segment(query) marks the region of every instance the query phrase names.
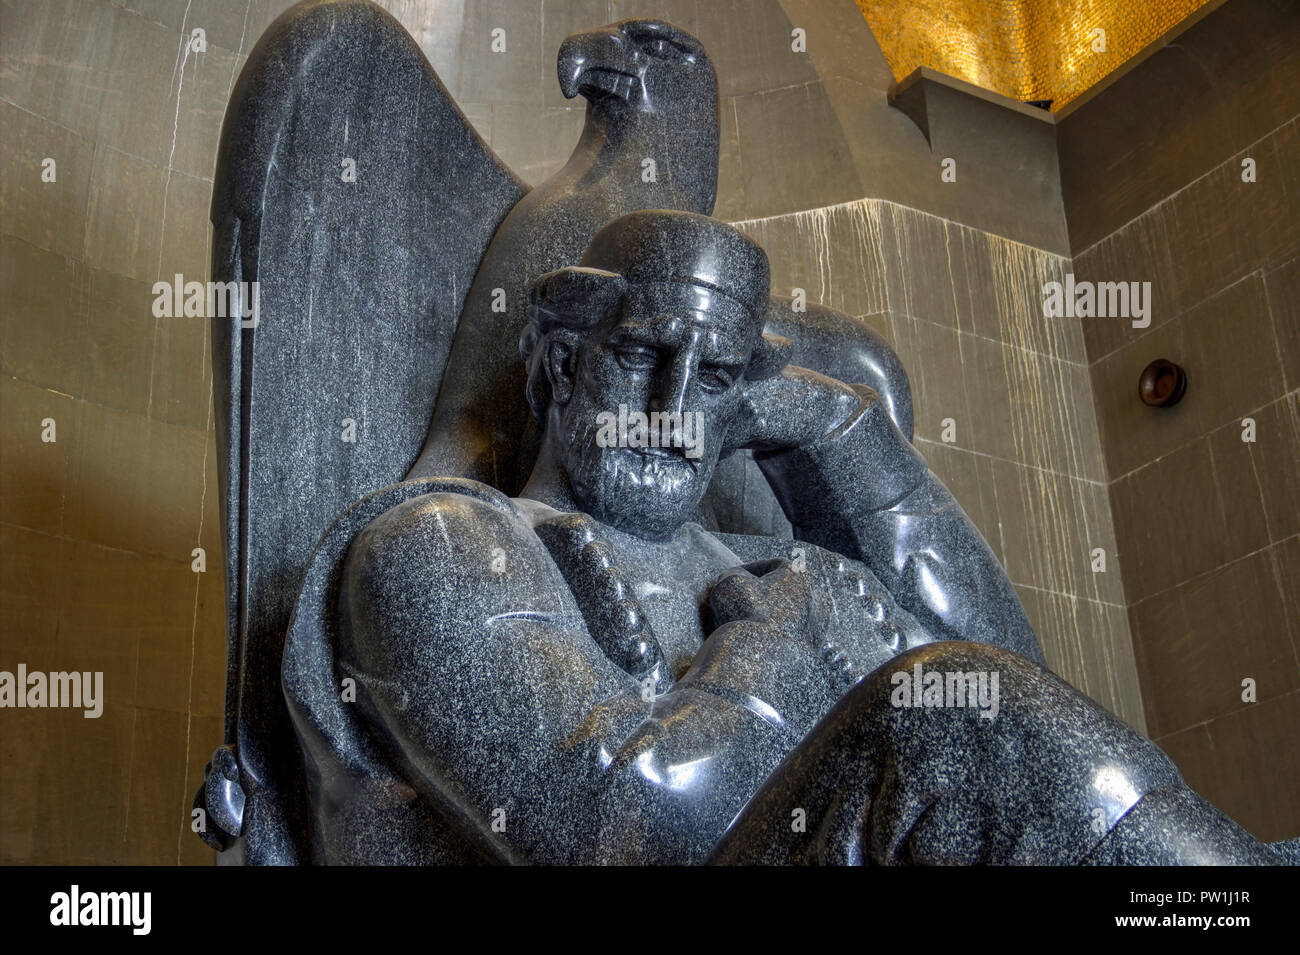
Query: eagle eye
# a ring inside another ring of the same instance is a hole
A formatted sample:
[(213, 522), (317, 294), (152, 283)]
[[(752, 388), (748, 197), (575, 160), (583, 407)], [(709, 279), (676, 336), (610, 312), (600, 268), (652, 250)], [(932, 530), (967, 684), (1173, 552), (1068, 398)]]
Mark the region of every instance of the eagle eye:
[(658, 29), (643, 27), (630, 29), (627, 32), (628, 37), (643, 53), (658, 59), (694, 63), (697, 52)]

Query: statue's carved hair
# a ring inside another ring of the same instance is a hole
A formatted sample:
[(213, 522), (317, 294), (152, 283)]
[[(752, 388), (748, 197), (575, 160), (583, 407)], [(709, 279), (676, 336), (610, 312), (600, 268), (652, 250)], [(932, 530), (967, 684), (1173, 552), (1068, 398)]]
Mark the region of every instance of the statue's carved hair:
[(543, 420), (551, 399), (550, 384), (545, 367), (546, 342), (551, 335), (560, 334), (569, 339), (575, 351), (582, 334), (613, 315), (620, 305), (627, 288), (626, 280), (618, 274), (592, 268), (570, 267), (542, 275), (529, 288), (528, 321), (520, 340), (520, 351), (527, 370), (527, 399), (530, 407), (539, 420)]

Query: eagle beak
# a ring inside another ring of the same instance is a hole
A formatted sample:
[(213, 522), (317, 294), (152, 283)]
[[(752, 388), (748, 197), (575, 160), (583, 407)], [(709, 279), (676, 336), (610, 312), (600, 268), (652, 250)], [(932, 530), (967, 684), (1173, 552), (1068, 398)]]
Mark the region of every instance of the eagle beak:
[(563, 95), (570, 99), (580, 94), (592, 99), (602, 99), (611, 95), (624, 99), (630, 98), (637, 78), (626, 71), (623, 37), (615, 30), (597, 29), (571, 35), (561, 44), (557, 64), (557, 73)]
[(589, 56), (587, 48), (589, 44), (586, 34), (576, 34), (565, 39), (560, 48), (557, 64), (558, 78), (563, 96), (567, 99), (572, 99), (577, 95), (582, 75)]

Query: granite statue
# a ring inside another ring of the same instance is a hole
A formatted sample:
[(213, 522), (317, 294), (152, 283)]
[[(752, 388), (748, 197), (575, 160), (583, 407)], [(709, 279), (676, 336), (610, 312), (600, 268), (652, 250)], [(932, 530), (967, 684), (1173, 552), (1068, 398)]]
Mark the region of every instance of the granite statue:
[[(212, 278), (259, 291), (258, 300), (240, 303), (246, 317), (214, 325), (214, 401), (227, 587), (228, 655), (224, 746), (210, 765), (214, 815), (230, 823), (204, 834), (223, 862), (291, 862), (305, 857), (309, 828), (299, 750), (285, 707), (280, 675), (285, 635), (311, 552), (334, 517), (362, 496), (410, 476), (439, 472), (494, 481), (515, 492), (537, 452), (514, 349), (525, 323), (523, 291), (532, 277), (574, 261), (606, 219), (640, 208), (713, 209), (717, 163), (717, 96), (713, 68), (698, 41), (671, 24), (638, 18), (568, 38), (556, 62), (562, 90), (587, 98), (586, 126), (569, 164), (535, 190), (514, 175), (479, 137), (400, 23), (369, 0), (309, 0), (286, 11), (258, 41), (233, 90), (222, 131), (212, 199)], [(794, 355), (803, 365), (873, 386), (910, 436), (912, 403), (906, 375), (893, 351), (864, 323), (818, 305), (798, 314), (775, 296), (768, 303), (768, 324), (794, 340)], [(728, 461), (700, 511), (709, 526), (791, 532), (767, 487), (746, 478), (753, 465), (744, 451)], [(658, 174), (648, 183), (628, 157), (653, 148)], [(448, 443), (434, 417), (438, 418), (462, 437)], [(503, 290), (506, 312), (491, 310)]]
[[(799, 314), (771, 295), (767, 257), (750, 239), (711, 218), (717, 161), (716, 79), (700, 42), (663, 21), (630, 20), (568, 38), (558, 54), (562, 91), (588, 99), (585, 130), (567, 166), (531, 190), (482, 143), (400, 24), (362, 0), (319, 0), (294, 7), (266, 32), (240, 77), (225, 122), (213, 197), (214, 278), (259, 283), (259, 314), (213, 332), (230, 633), (226, 730), (195, 799), (223, 863), (672, 862), (1281, 862), (1282, 851), (1261, 845), (1189, 790), (1160, 751), (1050, 673), (1018, 599), (987, 545), (911, 444), (911, 395), (898, 357), (862, 323), (819, 306)], [(763, 494), (785, 515), (783, 528), (751, 519)], [(647, 150), (658, 158), (657, 182), (644, 181), (639, 164)]]

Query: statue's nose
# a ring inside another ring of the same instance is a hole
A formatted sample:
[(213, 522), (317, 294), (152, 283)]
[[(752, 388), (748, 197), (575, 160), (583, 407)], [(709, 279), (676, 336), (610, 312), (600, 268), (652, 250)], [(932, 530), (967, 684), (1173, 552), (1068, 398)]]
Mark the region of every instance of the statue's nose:
[(684, 350), (662, 371), (651, 401), (651, 411), (657, 411), (669, 414), (683, 414), (689, 406), (689, 397), (694, 384), (697, 372), (694, 356), (690, 350)]

